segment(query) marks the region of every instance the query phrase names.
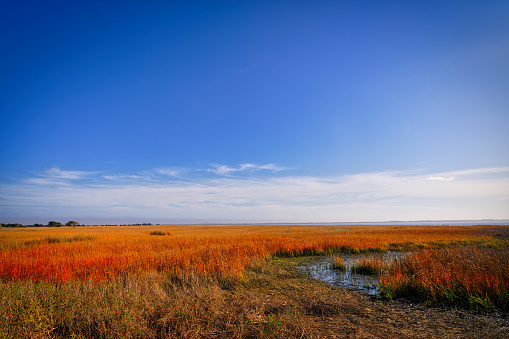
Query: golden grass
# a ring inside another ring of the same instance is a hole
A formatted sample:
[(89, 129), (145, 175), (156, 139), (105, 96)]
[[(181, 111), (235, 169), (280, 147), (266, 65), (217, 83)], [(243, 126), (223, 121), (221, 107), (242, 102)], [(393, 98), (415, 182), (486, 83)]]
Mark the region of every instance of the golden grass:
[[(137, 226), (57, 228), (0, 229), (0, 279), (5, 281), (24, 280), (62, 282), (73, 280), (105, 281), (132, 274), (138, 274), (152, 271), (163, 272), (181, 278), (191, 273), (206, 276), (216, 276), (235, 279), (243, 276), (246, 268), (253, 260), (275, 256), (287, 256), (329, 254), (341, 252), (357, 253), (361, 252), (414, 247), (425, 247), (431, 244), (445, 244), (453, 242), (463, 242), (488, 241), (489, 237), (482, 236), (479, 228), (465, 227), (358, 226), (264, 226), (199, 227), (183, 226)], [(156, 236), (152, 234), (163, 234), (166, 236)], [(61, 239), (53, 241), (47, 239)]]

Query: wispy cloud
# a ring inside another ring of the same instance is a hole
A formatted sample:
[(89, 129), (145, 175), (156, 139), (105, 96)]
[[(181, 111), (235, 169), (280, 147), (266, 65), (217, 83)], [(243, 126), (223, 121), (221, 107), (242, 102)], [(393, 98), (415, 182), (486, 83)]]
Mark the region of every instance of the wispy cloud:
[(173, 177), (180, 177), (183, 171), (181, 169), (169, 168), (157, 168), (153, 170), (155, 171), (153, 172), (163, 175)]
[(135, 180), (149, 180), (150, 178), (146, 176), (134, 175), (130, 175), (120, 174), (118, 175), (102, 175), (102, 178), (107, 180), (116, 181)]
[(77, 171), (63, 171), (57, 167), (53, 167), (41, 172), (35, 173), (35, 177), (27, 178), (23, 180), (25, 183), (39, 185), (70, 185), (70, 182), (76, 180), (83, 180), (91, 177), (97, 174), (97, 172)]
[(40, 176), (53, 179), (61, 179), (76, 180), (83, 179), (91, 175), (96, 174), (96, 172), (76, 171), (63, 171), (56, 167), (52, 167), (39, 174), (39, 176)]
[(439, 174), (445, 176), (468, 176), (485, 175), (500, 174), (504, 174), (508, 172), (509, 171), (509, 167), (494, 167), (490, 168), (482, 168), (474, 169), (462, 170), (444, 173)]
[(442, 176), (430, 176), (426, 179), (428, 180), (435, 181), (450, 181), (454, 180), (454, 177), (452, 176), (447, 178)]
[(209, 171), (219, 175), (230, 175), (236, 172), (257, 171), (266, 170), (274, 172), (285, 170), (286, 168), (281, 167), (273, 164), (269, 164), (261, 165), (249, 163), (244, 163), (246, 164), (241, 164), (236, 167), (232, 167), (227, 165), (212, 165), (213, 168), (209, 169)]
[[(62, 179), (66, 185), (53, 185), (52, 190), (47, 187), (52, 181), (39, 176), (20, 182), (0, 185), (0, 215), (49, 213), (59, 215), (65, 214), (116, 217), (134, 216), (152, 218), (202, 218), (257, 222), (266, 221), (296, 222), (317, 221), (373, 221), (388, 220), (509, 218), (509, 168), (465, 170), (445, 175), (441, 173), (416, 174), (412, 172), (383, 172), (323, 177), (305, 176), (260, 176), (255, 173), (251, 176), (234, 176), (228, 174), (233, 173), (265, 170), (274, 171), (279, 166), (267, 165), (243, 164), (235, 167), (214, 166), (214, 175), (188, 180), (180, 179), (168, 180), (160, 177), (165, 171), (153, 171), (149, 181), (144, 175), (95, 175), (85, 172), (90, 181)], [(55, 176), (63, 176), (60, 170)], [(75, 178), (84, 176), (70, 175)]]

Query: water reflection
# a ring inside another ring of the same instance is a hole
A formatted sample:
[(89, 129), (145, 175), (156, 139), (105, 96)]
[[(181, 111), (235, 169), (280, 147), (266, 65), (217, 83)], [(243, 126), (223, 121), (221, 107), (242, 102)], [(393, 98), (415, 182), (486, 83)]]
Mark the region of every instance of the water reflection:
[(352, 272), (351, 268), (354, 260), (362, 260), (363, 258), (380, 259), (387, 262), (399, 259), (404, 255), (400, 252), (389, 252), (385, 253), (354, 255), (341, 254), (340, 256), (346, 266), (346, 271), (335, 270), (330, 267), (332, 260), (330, 256), (324, 257), (310, 257), (303, 261), (301, 265), (296, 268), (309, 273), (312, 278), (324, 281), (333, 285), (338, 286), (352, 288), (364, 291), (370, 295), (375, 295), (379, 292), (378, 285), (378, 276), (365, 275)]

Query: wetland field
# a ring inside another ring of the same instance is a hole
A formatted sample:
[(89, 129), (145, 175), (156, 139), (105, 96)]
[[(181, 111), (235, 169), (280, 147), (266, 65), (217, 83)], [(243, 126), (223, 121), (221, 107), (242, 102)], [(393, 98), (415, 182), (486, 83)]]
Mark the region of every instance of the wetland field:
[(99, 226), (0, 228), (0, 338), (480, 338), (509, 338), (509, 226), (303, 225), (197, 226), (151, 225), (147, 226)]

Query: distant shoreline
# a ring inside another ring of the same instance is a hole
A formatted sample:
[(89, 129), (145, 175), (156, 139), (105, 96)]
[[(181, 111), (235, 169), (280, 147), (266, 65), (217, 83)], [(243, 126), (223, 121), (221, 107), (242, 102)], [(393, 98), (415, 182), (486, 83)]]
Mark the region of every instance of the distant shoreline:
[(509, 226), (509, 219), (503, 219), (501, 220), (435, 220), (413, 221), (394, 221), (372, 222), (311, 222), (297, 223), (299, 222), (291, 223), (203, 223), (183, 224), (189, 226), (241, 226), (264, 225), (322, 225), (345, 226), (349, 226), (358, 225), (360, 226), (392, 225), (424, 226)]
[[(431, 220), (409, 221), (392, 221), (370, 222), (289, 222), (285, 223), (277, 222), (237, 222), (239, 223), (231, 222), (226, 223), (216, 222), (198, 222), (192, 223), (180, 222), (136, 223), (78, 223), (79, 226), (150, 226), (168, 225), (191, 226), (203, 227), (212, 226), (254, 226), (258, 225), (262, 226), (275, 225), (285, 226), (298, 225), (319, 225), (323, 226), (327, 225), (334, 226), (388, 226), (392, 225), (397, 226), (509, 226), (509, 219), (483, 219), (481, 220)], [(30, 224), (13, 223), (0, 225), (6, 228), (15, 227), (46, 227), (49, 225), (41, 224)], [(59, 226), (70, 227), (62, 224)]]

